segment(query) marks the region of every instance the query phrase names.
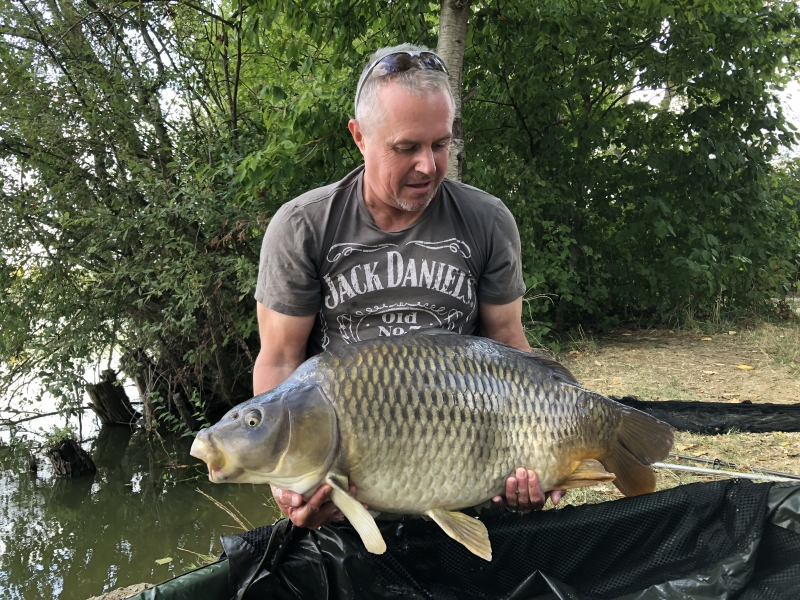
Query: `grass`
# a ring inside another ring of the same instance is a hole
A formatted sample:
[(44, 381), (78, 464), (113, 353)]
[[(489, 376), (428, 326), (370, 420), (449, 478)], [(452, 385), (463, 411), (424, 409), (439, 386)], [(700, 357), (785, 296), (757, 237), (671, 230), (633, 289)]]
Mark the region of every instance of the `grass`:
[[(235, 529), (239, 529), (243, 531), (248, 531), (254, 529), (253, 525), (231, 501), (224, 504), (198, 488), (197, 487), (196, 491), (225, 513), (233, 520), (236, 525), (223, 525)], [(217, 561), (217, 555), (198, 552), (189, 549), (178, 547), (178, 550), (197, 556), (198, 562), (193, 562), (186, 565), (186, 571), (194, 570)], [(275, 501), (271, 495), (264, 494), (265, 506), (268, 512), (272, 512), (275, 514), (280, 514), (279, 510)]]
[[(242, 531), (248, 531), (254, 528), (251, 522), (230, 502), (224, 504), (198, 488), (196, 488), (196, 491), (229, 516), (237, 525), (223, 525), (234, 529), (238, 529)], [(219, 559), (216, 555), (195, 551), (177, 546), (177, 550), (193, 555), (197, 558), (195, 562), (188, 563), (185, 567), (186, 571), (191, 571), (215, 562)]]
[(218, 561), (218, 557), (213, 554), (209, 554), (201, 553), (190, 550), (184, 548), (178, 547), (177, 550), (191, 554), (197, 557), (197, 562), (188, 563), (185, 570), (190, 571), (195, 570)]
[[(620, 396), (633, 395), (648, 399), (672, 399), (737, 402), (745, 399), (760, 402), (796, 403), (800, 398), (800, 323), (796, 320), (775, 323), (760, 323), (747, 327), (717, 329), (715, 333), (696, 329), (652, 329), (620, 328), (606, 334), (593, 336), (577, 335), (558, 357), (586, 387), (607, 395)], [(754, 368), (750, 370), (740, 369), (745, 365)]]
[[(618, 396), (633, 395), (652, 400), (691, 400), (733, 402), (749, 399), (756, 403), (800, 403), (800, 321), (793, 319), (776, 323), (754, 322), (745, 327), (726, 324), (703, 328), (695, 326), (681, 329), (652, 329), (620, 328), (603, 335), (589, 336), (582, 334), (575, 335), (567, 348), (558, 358), (566, 364), (584, 386), (604, 394)], [(754, 467), (800, 475), (800, 433), (773, 432), (760, 434), (735, 432), (712, 436), (676, 431), (674, 453), (737, 464), (735, 471), (748, 472)], [(612, 484), (602, 484), (591, 488), (571, 490), (562, 503), (572, 505), (605, 501), (623, 497)], [(659, 469), (657, 473), (657, 490), (689, 483), (718, 480), (721, 476), (696, 474)], [(667, 462), (703, 467), (708, 465), (670, 458)], [(753, 366), (752, 370), (738, 369), (739, 365)]]
[(231, 502), (228, 502), (226, 506), (208, 494), (197, 488), (196, 491), (210, 501), (216, 506), (228, 514), (242, 531), (248, 531), (254, 528), (254, 527)]
[[(748, 473), (758, 475), (752, 468), (768, 469), (788, 473), (800, 474), (800, 433), (788, 433), (778, 432), (759, 434), (735, 432), (714, 436), (708, 436), (676, 431), (673, 452), (680, 454), (735, 464), (736, 468), (722, 467), (726, 470)], [(570, 490), (559, 506), (589, 504), (622, 498), (623, 496), (612, 483), (586, 488)], [(714, 481), (731, 477), (727, 475), (708, 475), (661, 469), (656, 469), (656, 489), (660, 491), (685, 484)], [(663, 462), (684, 465), (709, 468), (712, 466), (691, 461), (679, 460), (672, 457)]]
[(745, 345), (756, 347), (766, 355), (777, 365), (785, 366), (796, 375), (800, 376), (800, 327), (795, 323), (788, 324), (782, 323), (780, 324), (764, 324), (756, 328), (743, 331), (738, 341)]

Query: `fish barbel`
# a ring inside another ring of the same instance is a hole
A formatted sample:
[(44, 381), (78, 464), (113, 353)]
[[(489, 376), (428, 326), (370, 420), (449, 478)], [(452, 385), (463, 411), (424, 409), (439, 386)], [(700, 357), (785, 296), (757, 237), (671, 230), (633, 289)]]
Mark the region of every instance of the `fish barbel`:
[[(373, 517), (366, 509), (405, 514), (428, 514), (446, 533), (479, 556), (491, 561), (491, 548), (484, 524), (457, 509), (479, 505), (504, 491), (506, 478), (519, 466), (536, 471), (542, 491), (583, 487), (610, 480), (627, 496), (653, 492), (656, 478), (649, 464), (666, 458), (674, 440), (671, 426), (581, 387), (566, 368), (544, 355), (526, 353), (490, 340), (433, 330), (395, 338), (379, 338), (350, 345), (308, 359), (281, 385), (231, 409), (217, 424), (198, 433), (190, 454), (207, 462), (211, 482), (266, 483), (310, 497), (323, 483), (332, 485), (331, 499), (350, 521), (370, 552), (381, 553), (387, 548)], [(351, 483), (357, 487), (356, 498), (347, 491)]]

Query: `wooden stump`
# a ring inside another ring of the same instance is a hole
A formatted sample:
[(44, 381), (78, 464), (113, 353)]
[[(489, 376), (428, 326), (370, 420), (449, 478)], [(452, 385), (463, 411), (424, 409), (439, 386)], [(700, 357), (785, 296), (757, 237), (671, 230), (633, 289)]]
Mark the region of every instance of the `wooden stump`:
[(96, 467), (90, 456), (74, 439), (68, 438), (47, 449), (46, 454), (48, 458), (52, 463), (55, 475), (59, 477), (79, 477), (85, 475), (94, 475), (96, 472)]
[(100, 383), (87, 385), (86, 390), (91, 400), (91, 406), (100, 419), (103, 425), (132, 425), (136, 423), (141, 415), (134, 410), (122, 386), (116, 384), (116, 372), (110, 369), (102, 372)]

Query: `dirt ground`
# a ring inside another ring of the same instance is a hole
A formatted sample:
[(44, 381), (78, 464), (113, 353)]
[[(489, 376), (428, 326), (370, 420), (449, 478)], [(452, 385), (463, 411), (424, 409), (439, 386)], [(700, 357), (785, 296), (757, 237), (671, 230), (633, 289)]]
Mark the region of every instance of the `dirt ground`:
[[(708, 331), (622, 328), (604, 335), (579, 337), (572, 343), (573, 348), (559, 358), (584, 386), (610, 396), (634, 395), (649, 400), (687, 400), (737, 403), (747, 399), (755, 403), (800, 403), (800, 324), (796, 320), (778, 324), (760, 324), (750, 328)], [(689, 456), (719, 460), (738, 465), (735, 470), (749, 472), (751, 467), (800, 474), (800, 433), (775, 433), (755, 434), (735, 432), (714, 436), (676, 432), (673, 452)], [(570, 491), (566, 500), (570, 505), (601, 501), (621, 496), (611, 483), (595, 487)], [(701, 476), (661, 469), (657, 473), (658, 489), (665, 489), (679, 484), (720, 479), (716, 475)], [(667, 462), (692, 466), (708, 466), (671, 457)]]
[(748, 398), (754, 402), (800, 403), (800, 325), (788, 324), (780, 326), (763, 324), (753, 329), (741, 331), (728, 331), (710, 334), (699, 331), (681, 331), (620, 329), (605, 335), (576, 341), (576, 348), (561, 358), (585, 386), (607, 395), (634, 395), (647, 399), (659, 400), (672, 399), (727, 402), (739, 402)]

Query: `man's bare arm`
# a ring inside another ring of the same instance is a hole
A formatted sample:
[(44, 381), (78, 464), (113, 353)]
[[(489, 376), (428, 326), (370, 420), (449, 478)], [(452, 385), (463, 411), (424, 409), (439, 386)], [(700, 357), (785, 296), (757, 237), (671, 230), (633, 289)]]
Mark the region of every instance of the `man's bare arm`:
[[(253, 377), (254, 396), (267, 391), (284, 382), (306, 358), (308, 339), (314, 323), (315, 315), (301, 317), (285, 315), (272, 310), (261, 303), (257, 303), (257, 313), (261, 344), (261, 349), (254, 364)], [(330, 500), (331, 486), (323, 485), (305, 502), (301, 494), (272, 486), (272, 493), (280, 510), (289, 517), (295, 525), (315, 529), (331, 520), (344, 517), (338, 509)]]
[(522, 297), (508, 304), (500, 305), (481, 302), (479, 308), (479, 330), (481, 335), (490, 339), (506, 344), (523, 351), (531, 352), (532, 350), (525, 336), (521, 321), (522, 313)]
[(254, 395), (258, 395), (275, 387), (287, 379), (306, 358), (307, 342), (315, 320), (315, 315), (297, 317), (282, 314), (272, 310), (261, 303), (257, 303), (257, 313), (261, 345), (260, 351), (256, 359), (253, 371), (253, 387)]
[[(522, 313), (522, 297), (510, 303), (503, 305), (480, 303), (479, 311), (479, 331), (483, 336), (508, 345), (526, 352), (531, 352), (532, 350), (525, 336), (521, 321)], [(506, 480), (505, 497), (497, 496), (492, 499), (495, 504), (524, 512), (542, 509), (547, 499), (541, 489), (535, 472), (521, 468)], [(561, 490), (553, 490), (549, 495), (554, 504), (558, 503), (565, 493)]]

